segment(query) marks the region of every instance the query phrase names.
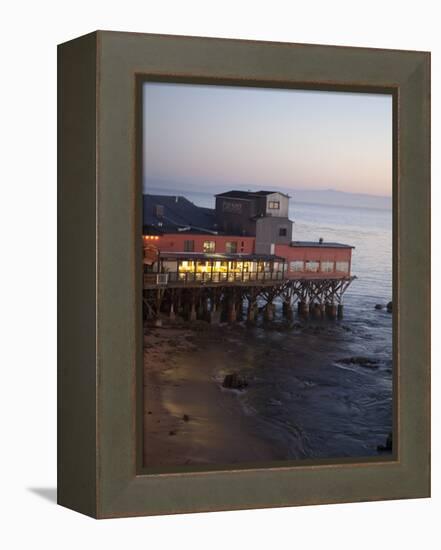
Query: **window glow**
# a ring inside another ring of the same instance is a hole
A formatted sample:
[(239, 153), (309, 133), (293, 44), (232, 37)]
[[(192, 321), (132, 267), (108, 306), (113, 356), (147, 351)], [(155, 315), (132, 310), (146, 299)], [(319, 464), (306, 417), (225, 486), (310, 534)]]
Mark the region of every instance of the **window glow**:
[(317, 261), (307, 261), (305, 264), (305, 270), (311, 272), (317, 272), (319, 268), (319, 262)]
[(340, 261), (336, 262), (336, 271), (346, 273), (350, 272), (349, 271), (349, 262), (345, 261)]
[(334, 271), (334, 262), (332, 261), (322, 261), (321, 264), (321, 271), (324, 272), (330, 272)]
[(295, 272), (300, 272), (304, 270), (304, 262), (300, 260), (294, 260), (296, 261), (291, 261), (289, 265), (289, 270)]

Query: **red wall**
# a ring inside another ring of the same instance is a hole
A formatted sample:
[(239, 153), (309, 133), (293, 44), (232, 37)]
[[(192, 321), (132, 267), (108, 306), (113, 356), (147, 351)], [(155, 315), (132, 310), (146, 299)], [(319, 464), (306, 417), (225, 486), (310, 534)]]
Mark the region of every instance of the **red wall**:
[(226, 253), (226, 242), (237, 242), (237, 253), (251, 254), (254, 253), (254, 237), (221, 236), (213, 235), (202, 235), (177, 233), (175, 234), (168, 234), (150, 239), (144, 237), (144, 243), (147, 244), (150, 242), (159, 248), (160, 251), (175, 252), (184, 252), (184, 241), (189, 240), (194, 240), (194, 252), (203, 252), (203, 245), (204, 241), (215, 241), (215, 253)]
[[(254, 249), (255, 237), (222, 236), (176, 233), (159, 236), (144, 237), (144, 245), (152, 244), (161, 251), (174, 252), (184, 252), (184, 241), (189, 240), (194, 240), (194, 252), (203, 253), (203, 241), (215, 241), (215, 253), (226, 253), (226, 242), (237, 242), (237, 253), (254, 254)], [(351, 270), (351, 264), (352, 248), (346, 248), (293, 246), (281, 244), (275, 246), (275, 255), (285, 258), (287, 262), (285, 273), (287, 277), (295, 277), (300, 274), (305, 273), (310, 277), (323, 276), (323, 272), (299, 272), (300, 271), (291, 272), (289, 262), (296, 260), (309, 261), (345, 261), (349, 263), (349, 273), (344, 273), (335, 271), (335, 263), (333, 272), (325, 272), (327, 276), (338, 276), (350, 274)]]
[[(352, 248), (313, 247), (282, 245), (275, 245), (275, 255), (284, 257), (288, 263), (286, 270), (287, 275), (290, 276), (289, 263), (291, 261), (297, 260), (308, 261), (331, 261), (335, 262), (340, 261), (347, 261), (349, 264), (349, 275), (351, 271), (351, 264)], [(335, 271), (329, 273), (339, 274)]]

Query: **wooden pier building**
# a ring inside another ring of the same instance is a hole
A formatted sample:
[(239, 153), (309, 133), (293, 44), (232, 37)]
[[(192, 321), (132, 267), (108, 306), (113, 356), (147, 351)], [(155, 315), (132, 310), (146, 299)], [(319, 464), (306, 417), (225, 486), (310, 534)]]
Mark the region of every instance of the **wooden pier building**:
[(144, 255), (143, 293), (145, 318), (159, 322), (163, 314), (174, 320), (177, 314), (189, 320), (203, 319), (214, 323), (224, 320), (233, 322), (245, 315), (248, 321), (255, 321), (260, 311), (268, 322), (274, 318), (276, 301), (281, 301), (283, 315), (288, 319), (293, 317), (293, 307), (296, 302), (299, 315), (334, 318), (343, 316), (343, 295), (354, 278), (351, 273), (352, 246), (340, 243), (303, 241), (292, 241), (292, 222), (288, 217), (289, 197), (282, 193), (264, 191), (254, 192), (232, 191), (216, 195), (216, 209), (201, 208), (183, 197), (144, 195), (143, 239)]

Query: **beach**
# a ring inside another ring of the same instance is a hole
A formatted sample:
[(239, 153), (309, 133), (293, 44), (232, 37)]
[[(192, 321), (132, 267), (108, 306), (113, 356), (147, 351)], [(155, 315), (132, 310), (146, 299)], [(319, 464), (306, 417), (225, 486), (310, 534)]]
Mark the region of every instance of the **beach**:
[[(290, 460), (379, 456), (378, 447), (384, 444), (392, 428), (392, 362), (388, 351), (386, 334), (384, 349), (378, 341), (374, 346), (375, 354), (371, 353), (366, 327), (352, 328), (343, 322), (318, 321), (294, 322), (290, 326), (278, 321), (268, 326), (248, 326), (242, 323), (212, 326), (204, 322), (182, 323), (146, 328), (144, 339), (144, 467), (162, 467), (194, 465), (219, 465)], [(223, 388), (224, 377), (235, 372), (248, 382), (243, 390)], [(391, 315), (381, 310), (377, 316), (391, 325)]]
[(224, 389), (218, 373), (227, 365), (234, 367), (231, 357), (234, 348), (241, 344), (232, 337), (232, 330), (227, 328), (212, 330), (208, 325), (198, 330), (172, 327), (158, 328), (148, 331), (145, 337), (145, 426), (144, 463), (149, 466), (208, 464), (232, 464), (245, 461), (268, 461), (276, 459), (277, 455), (271, 445), (253, 432), (253, 423), (251, 418), (244, 415), (238, 399), (238, 391)]

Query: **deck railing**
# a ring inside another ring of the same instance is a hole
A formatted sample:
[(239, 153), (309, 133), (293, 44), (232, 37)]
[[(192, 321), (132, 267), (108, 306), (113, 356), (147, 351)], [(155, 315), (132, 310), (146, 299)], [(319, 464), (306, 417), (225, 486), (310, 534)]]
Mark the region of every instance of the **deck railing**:
[(284, 274), (280, 271), (275, 272), (212, 272), (186, 272), (178, 273), (174, 272), (164, 273), (148, 273), (144, 274), (144, 285), (152, 285), (165, 286), (172, 283), (185, 285), (198, 283), (201, 284), (243, 283), (267, 281), (280, 281), (284, 279)]

